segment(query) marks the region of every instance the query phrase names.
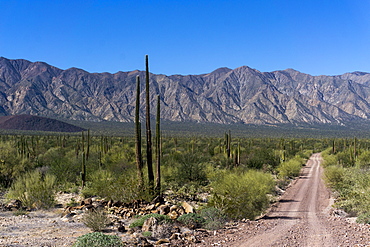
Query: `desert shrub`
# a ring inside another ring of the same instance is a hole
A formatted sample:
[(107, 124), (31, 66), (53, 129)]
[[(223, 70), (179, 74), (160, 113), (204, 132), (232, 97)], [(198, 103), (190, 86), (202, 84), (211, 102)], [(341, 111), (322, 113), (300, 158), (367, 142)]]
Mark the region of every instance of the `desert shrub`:
[(171, 189), (171, 193), (168, 193), (168, 195), (172, 195), (176, 197), (177, 198), (185, 200), (199, 200), (200, 198), (198, 197), (200, 194), (208, 191), (208, 186), (199, 186), (199, 184), (195, 183), (188, 183), (181, 186), (172, 184), (170, 185)]
[(203, 226), (203, 225), (206, 221), (201, 215), (194, 213), (190, 213), (188, 214), (184, 214), (177, 218), (177, 221), (192, 229), (195, 229)]
[(353, 150), (350, 148), (347, 149), (341, 152), (338, 152), (336, 155), (339, 164), (340, 164), (344, 167), (353, 167), (355, 163), (354, 161), (353, 154)]
[(279, 173), (279, 175), (283, 178), (293, 178), (298, 176), (302, 167), (303, 161), (303, 159), (299, 157), (295, 157), (295, 158), (289, 160), (285, 162), (282, 162), (277, 169)]
[(74, 150), (67, 152), (63, 149), (59, 147), (51, 148), (44, 153), (38, 156), (38, 161), (39, 165), (45, 166), (49, 167), (50, 173), (56, 176), (57, 183), (62, 186), (68, 183), (76, 183), (79, 178), (79, 174), (81, 170), (80, 165), (80, 159), (77, 159)]
[(213, 188), (212, 195), (209, 202), (209, 206), (219, 209), (222, 213), (231, 218), (236, 219), (248, 218), (253, 219), (264, 211), (269, 204), (268, 193), (271, 193), (274, 187), (274, 181), (271, 175), (255, 170), (250, 170), (244, 173), (238, 172), (234, 172), (226, 173), (221, 177), (213, 182), (211, 185)]
[(102, 158), (103, 168), (115, 174), (120, 174), (125, 173), (128, 168), (129, 170), (133, 164), (134, 166), (135, 158), (135, 149), (134, 149), (127, 144), (126, 144), (122, 146), (115, 146), (110, 149)]
[(305, 150), (300, 152), (296, 155), (298, 155), (302, 158), (307, 159), (309, 159), (313, 152), (311, 151), (313, 150)]
[(155, 214), (157, 213), (151, 213), (153, 214), (148, 214), (143, 216), (131, 223), (129, 227), (131, 228), (138, 227), (142, 227), (145, 221), (149, 218), (153, 217), (158, 220), (159, 224), (161, 222), (170, 222), (170, 217), (167, 215)]
[(368, 224), (370, 224), (370, 214), (368, 211), (367, 213), (363, 213), (359, 215), (358, 216), (356, 220), (357, 223)]
[(97, 196), (104, 197), (108, 197), (110, 200), (109, 196), (111, 193), (112, 187), (116, 181), (116, 177), (114, 176), (112, 172), (105, 170), (99, 169), (89, 175), (88, 183), (87, 183), (86, 187), (82, 190), (82, 194), (86, 197)]
[(343, 167), (331, 165), (332, 166), (329, 166), (325, 167), (324, 174), (324, 179), (327, 184), (332, 188), (336, 190), (342, 189), (343, 185), (345, 173), (345, 169)]
[(208, 183), (207, 176), (205, 170), (207, 158), (203, 154), (197, 153), (186, 152), (184, 153), (176, 152), (164, 160), (164, 163), (166, 163), (166, 170), (163, 171), (163, 173), (165, 180), (171, 183), (178, 185), (183, 185), (187, 183), (197, 184), (201, 185), (205, 185)]
[(137, 177), (137, 173), (135, 169), (126, 170), (124, 174), (117, 175), (110, 171), (101, 169), (98, 169), (88, 176), (87, 186), (83, 189), (82, 194), (86, 197), (97, 196), (105, 198), (109, 200), (111, 199), (116, 201), (129, 202), (136, 199), (142, 199), (149, 200), (149, 196), (148, 192), (145, 188), (139, 187)]
[(14, 180), (22, 174), (30, 169), (32, 165), (29, 160), (21, 157), (18, 152), (16, 147), (17, 146), (10, 142), (0, 142), (0, 186), (7, 188), (11, 185)]
[(323, 158), (324, 159), (322, 165), (324, 167), (326, 167), (336, 165), (338, 164), (337, 156), (335, 155), (324, 155)]
[(206, 229), (210, 230), (214, 230), (221, 229), (225, 224), (227, 220), (227, 217), (219, 209), (212, 207), (207, 207), (209, 208), (205, 208), (200, 211), (200, 216), (202, 216), (205, 220), (204, 224), (203, 222), (203, 227)]
[(18, 178), (13, 184), (7, 194), (7, 198), (12, 199), (17, 199), (21, 201), (24, 206), (31, 208), (49, 208), (55, 205), (55, 200), (55, 195), (54, 197), (56, 182), (55, 184), (56, 179), (54, 175), (44, 174), (37, 170), (35, 171), (26, 173)]
[(344, 176), (343, 181), (343, 186), (338, 188), (339, 195), (339, 199), (336, 204), (340, 208), (344, 209), (346, 212), (355, 214), (356, 215), (367, 214), (370, 210), (370, 204), (368, 203), (370, 200), (370, 172), (366, 170), (362, 169), (350, 168), (345, 168)]
[(223, 153), (220, 153), (215, 155), (210, 159), (212, 163), (213, 163), (215, 167), (224, 168), (229, 168), (233, 166), (234, 164), (234, 162), (232, 158), (227, 157), (227, 155)]
[(107, 215), (104, 211), (105, 210), (95, 210), (93, 211), (89, 211), (84, 214), (81, 220), (84, 224), (86, 226), (92, 230), (96, 232), (98, 231), (102, 231), (110, 222), (110, 221)]
[(277, 166), (279, 163), (279, 159), (274, 153), (272, 149), (256, 148), (248, 155), (248, 157), (245, 162), (249, 168), (260, 169), (261, 169), (265, 166), (268, 166), (273, 168)]
[(77, 238), (76, 242), (73, 245), (73, 247), (103, 247), (101, 246), (108, 247), (122, 247), (124, 246), (122, 241), (119, 236), (111, 235), (106, 235), (100, 232), (92, 232), (94, 233), (89, 233), (81, 236)]
[(321, 151), (321, 155), (323, 158), (329, 155), (334, 155), (332, 151), (332, 147), (329, 147), (325, 149), (326, 150)]
[(356, 165), (357, 163), (359, 167), (364, 168), (369, 167), (370, 165), (370, 151), (368, 150), (364, 151), (357, 157)]
[(347, 163), (347, 167), (342, 167), (342, 165), (332, 165), (325, 168), (324, 173), (324, 178), (326, 182), (331, 188), (335, 190), (338, 197), (336, 201), (335, 206), (342, 209), (350, 214), (359, 216), (359, 222), (365, 223), (369, 220), (370, 204), (368, 203), (370, 200), (370, 172), (368, 167), (359, 165), (356, 167), (350, 167)]

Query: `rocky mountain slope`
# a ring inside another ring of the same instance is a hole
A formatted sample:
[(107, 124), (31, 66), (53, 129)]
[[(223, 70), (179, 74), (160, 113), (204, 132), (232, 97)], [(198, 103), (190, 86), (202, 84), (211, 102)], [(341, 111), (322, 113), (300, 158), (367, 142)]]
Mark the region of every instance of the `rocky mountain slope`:
[[(208, 74), (196, 75), (171, 75), (151, 74), (151, 103), (154, 116), (156, 94), (161, 94), (161, 117), (166, 120), (226, 123), (275, 124), (280, 123), (329, 123), (340, 124), (355, 120), (366, 120), (370, 118), (370, 74), (361, 72), (348, 73), (336, 76), (313, 76), (290, 69), (271, 72), (262, 72), (245, 66), (233, 70), (226, 68), (220, 68)], [(32, 62), (24, 60), (11, 60), (0, 57), (0, 115), (28, 114), (49, 117), (97, 121), (106, 120), (126, 122), (133, 121), (135, 106), (135, 77), (140, 74), (142, 84), (140, 88), (144, 89), (145, 73), (141, 71), (111, 73), (89, 73), (81, 69), (73, 68), (62, 70), (42, 62)], [(144, 116), (144, 105), (145, 91), (142, 91), (142, 111)]]

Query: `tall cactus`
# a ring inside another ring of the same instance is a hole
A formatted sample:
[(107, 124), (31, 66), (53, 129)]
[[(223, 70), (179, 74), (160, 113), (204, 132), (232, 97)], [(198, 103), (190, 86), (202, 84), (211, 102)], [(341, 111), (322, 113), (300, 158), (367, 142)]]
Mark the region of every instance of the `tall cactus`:
[(87, 134), (87, 141), (86, 156), (86, 161), (88, 161), (90, 152), (90, 129), (88, 129)]
[(231, 158), (231, 132), (230, 129), (228, 133), (229, 134), (225, 133), (226, 149), (227, 157), (230, 158)]
[(84, 144), (85, 140), (84, 134), (83, 130), (81, 134), (82, 136), (82, 141), (81, 139), (82, 149), (81, 147), (82, 151), (82, 161), (81, 174), (82, 186), (83, 189), (86, 183), (86, 156)]
[(158, 94), (157, 99), (157, 106), (156, 125), (156, 185), (155, 187), (156, 195), (160, 196), (161, 186), (161, 171), (160, 167), (161, 161), (161, 144), (160, 125), (160, 97)]
[(82, 187), (83, 189), (86, 183), (86, 160), (85, 153), (83, 150), (82, 155), (82, 166), (81, 177), (82, 183)]
[(143, 186), (143, 177), (142, 164), (143, 164), (142, 160), (141, 139), (141, 126), (139, 114), (140, 114), (140, 78), (138, 75), (136, 78), (137, 89), (136, 95), (136, 99), (135, 118), (135, 134), (136, 142), (135, 140), (136, 160), (136, 164), (138, 172), (139, 186)]
[(152, 140), (151, 136), (150, 115), (150, 102), (149, 81), (149, 68), (148, 55), (146, 55), (146, 127), (147, 155), (147, 161), (148, 177), (149, 189), (153, 191), (154, 185), (154, 179), (152, 155)]

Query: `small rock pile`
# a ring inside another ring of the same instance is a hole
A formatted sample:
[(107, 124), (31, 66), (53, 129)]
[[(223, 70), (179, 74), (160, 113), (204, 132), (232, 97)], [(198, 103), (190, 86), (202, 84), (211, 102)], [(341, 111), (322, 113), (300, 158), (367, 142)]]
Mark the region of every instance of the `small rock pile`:
[(169, 202), (162, 200), (155, 200), (150, 203), (143, 200), (135, 200), (130, 203), (123, 203), (119, 201), (114, 201), (98, 200), (94, 198), (89, 198), (81, 201), (80, 206), (74, 206), (76, 207), (69, 206), (64, 209), (67, 214), (75, 212), (79, 210), (95, 210), (101, 208), (106, 208), (109, 213), (123, 219), (130, 219), (135, 216), (140, 215), (145, 215), (155, 213), (164, 215), (168, 215), (172, 219), (176, 219), (180, 216), (187, 213), (194, 213), (195, 211), (193, 206), (186, 202), (182, 202), (181, 205), (175, 205)]
[[(79, 221), (84, 213), (89, 210), (105, 209), (109, 214), (113, 227), (123, 234), (122, 238), (126, 246), (152, 246), (165, 244), (171, 246), (185, 246), (189, 243), (194, 243), (198, 242), (195, 236), (195, 230), (182, 225), (178, 222), (172, 223), (163, 223), (152, 217), (147, 219), (144, 223), (142, 227), (129, 228), (129, 222), (134, 221), (134, 217), (152, 214), (156, 214), (167, 215), (170, 219), (175, 220), (183, 214), (195, 213), (194, 207), (185, 201), (177, 204), (162, 200), (156, 199), (149, 203), (142, 200), (136, 200), (129, 203), (123, 203), (119, 201), (115, 201), (99, 200), (95, 198), (89, 198), (82, 201), (79, 206), (65, 208), (66, 215), (63, 217), (64, 221)], [(201, 232), (206, 230), (199, 229)]]

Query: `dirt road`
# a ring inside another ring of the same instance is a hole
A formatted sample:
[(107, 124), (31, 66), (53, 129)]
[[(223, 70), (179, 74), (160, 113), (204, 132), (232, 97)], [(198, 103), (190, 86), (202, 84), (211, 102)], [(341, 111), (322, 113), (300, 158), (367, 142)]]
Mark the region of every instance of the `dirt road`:
[(330, 192), (325, 186), (321, 178), (323, 170), (320, 164), (322, 160), (320, 154), (313, 154), (308, 161), (306, 165), (302, 170), (301, 176), (289, 187), (275, 207), (263, 218), (257, 221), (251, 221), (244, 223), (238, 223), (223, 232), (216, 233), (212, 236), (204, 239), (203, 243), (197, 246), (230, 246), (251, 247), (256, 246), (260, 247), (271, 246), (308, 246), (312, 247), (317, 246), (370, 246), (370, 229), (368, 225), (362, 225), (348, 221), (348, 219), (337, 217), (330, 215), (332, 201), (330, 197)]
[(303, 229), (305, 232), (301, 232), (300, 239), (301, 244), (307, 246), (323, 246), (323, 242), (327, 246), (337, 246), (334, 241), (330, 233), (326, 231), (325, 220), (320, 215), (329, 205), (329, 194), (322, 182), (321, 177), (321, 169), (320, 164), (321, 158), (319, 154), (314, 154), (307, 163), (302, 174), (290, 190), (288, 190), (280, 201), (279, 206), (266, 216), (266, 220), (271, 219), (278, 219), (279, 221), (276, 227), (252, 238), (243, 243), (236, 244), (242, 246), (271, 246), (282, 243), (284, 239), (289, 239), (291, 234), (298, 229)]

